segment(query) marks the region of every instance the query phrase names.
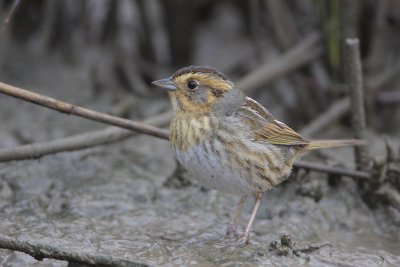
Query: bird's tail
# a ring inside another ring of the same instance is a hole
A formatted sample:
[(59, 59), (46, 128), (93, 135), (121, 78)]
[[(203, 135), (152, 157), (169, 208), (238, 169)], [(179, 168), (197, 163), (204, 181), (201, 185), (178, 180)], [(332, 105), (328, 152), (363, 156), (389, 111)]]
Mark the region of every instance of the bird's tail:
[(364, 145), (367, 143), (363, 140), (351, 139), (342, 139), (340, 140), (313, 140), (309, 141), (309, 144), (305, 147), (308, 151), (309, 150), (324, 148), (334, 147), (349, 146), (360, 145)]

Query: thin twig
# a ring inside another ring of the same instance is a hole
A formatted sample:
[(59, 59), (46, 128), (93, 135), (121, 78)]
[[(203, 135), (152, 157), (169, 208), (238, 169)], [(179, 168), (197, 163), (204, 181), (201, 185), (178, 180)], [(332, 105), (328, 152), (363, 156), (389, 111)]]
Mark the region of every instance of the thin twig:
[(7, 15), (0, 12), (0, 16), (3, 15), (5, 15), (6, 16), (2, 23), (1, 21), (0, 24), (0, 37), (2, 42), (2, 46), (4, 46), (9, 37), (8, 37), (10, 29), (9, 24), (9, 23), (12, 19), (16, 11), (20, 5), (21, 1), (22, 0), (14, 0), (11, 7), (7, 13), (7, 11), (3, 12), (8, 14)]
[(77, 106), (42, 95), (0, 82), (0, 93), (6, 94), (11, 96), (43, 106), (63, 113), (75, 115), (96, 121), (143, 133), (146, 134), (164, 139), (168, 139), (168, 131), (152, 126), (146, 124), (125, 119)]
[[(346, 41), (345, 51), (346, 81), (348, 83), (350, 90), (351, 109), (352, 119), (352, 125), (355, 139), (366, 139), (366, 121), (364, 103), (363, 81), (359, 45), (359, 40), (348, 38)], [(369, 160), (368, 157), (368, 151), (366, 146), (355, 146), (354, 149), (357, 168), (363, 170), (367, 168)]]
[(250, 73), (238, 82), (238, 87), (247, 93), (251, 92), (259, 87), (271, 82), (281, 76), (313, 60), (322, 54), (322, 47), (320, 44), (320, 36), (314, 32), (308, 36), (300, 43), (281, 57), (272, 62), (267, 63), (261, 66), (254, 71)]
[[(110, 124), (138, 132), (164, 139), (168, 139), (168, 131), (144, 123), (136, 122), (83, 108), (64, 102), (25, 90), (2, 83), (0, 83), (0, 93), (4, 93), (15, 97), (65, 113), (79, 116), (93, 120)], [(118, 141), (125, 138), (125, 132), (117, 138), (112, 134), (115, 134), (114, 130), (105, 129), (104, 132), (87, 134), (83, 134), (70, 138), (66, 138), (61, 140), (57, 140), (39, 144), (35, 144), (13, 148), (0, 150), (0, 161), (6, 161), (22, 159), (35, 158), (46, 155), (63, 151), (68, 151), (90, 147), (84, 144), (85, 140), (89, 135), (92, 146)], [(358, 178), (368, 178), (369, 174), (365, 172), (355, 172), (351, 170), (326, 166), (314, 163), (299, 161), (294, 164), (295, 167), (353, 177)]]
[(309, 170), (331, 174), (356, 178), (363, 179), (367, 179), (371, 178), (371, 174), (367, 172), (348, 169), (336, 167), (333, 167), (321, 164), (310, 162), (299, 160), (295, 162), (293, 166), (296, 168), (308, 169)]
[(18, 7), (21, 2), (21, 0), (14, 0), (14, 1), (10, 9), (8, 14), (4, 20), (4, 24), (8, 24)]
[[(5, 162), (18, 160), (35, 159), (48, 155), (62, 152), (80, 150), (121, 141), (131, 137), (138, 133), (115, 127), (108, 127), (104, 129), (88, 132), (46, 142), (24, 145), (10, 148), (0, 149), (0, 162)], [(172, 116), (172, 112), (167, 112), (160, 115), (145, 120), (144, 123), (157, 126), (162, 126), (167, 125)]]
[(127, 259), (114, 257), (106, 254), (98, 253), (86, 253), (88, 252), (74, 250), (65, 245), (61, 247), (38, 241), (32, 240), (14, 239), (9, 237), (0, 235), (0, 248), (23, 252), (30, 255), (39, 260), (45, 258), (49, 258), (66, 261), (93, 265), (98, 266), (148, 266), (148, 265), (139, 261), (131, 261)]

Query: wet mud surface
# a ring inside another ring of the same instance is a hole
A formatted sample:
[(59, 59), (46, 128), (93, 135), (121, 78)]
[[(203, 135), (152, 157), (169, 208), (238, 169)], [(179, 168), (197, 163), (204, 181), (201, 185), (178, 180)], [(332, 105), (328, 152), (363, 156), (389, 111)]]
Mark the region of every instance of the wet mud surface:
[[(195, 186), (190, 186), (178, 189), (163, 186), (166, 176), (173, 172), (175, 163), (168, 151), (168, 143), (148, 137), (137, 137), (120, 144), (46, 157), (40, 160), (1, 164), (1, 235), (37, 244), (46, 244), (71, 251), (106, 255), (122, 261), (144, 263), (152, 265), (167, 264), (233, 264), (262, 265), (269, 264), (278, 266), (300, 264), (336, 266), (400, 266), (398, 237), (383, 230), (374, 214), (358, 199), (353, 181), (346, 181), (336, 188), (328, 188), (323, 177), (315, 178), (325, 189), (322, 198), (317, 202), (311, 198), (300, 195), (298, 189), (303, 185), (293, 177), (292, 181), (266, 194), (255, 225), (252, 244), (242, 247), (235, 245), (235, 241), (225, 236), (225, 228), (238, 198)], [(290, 252), (284, 255), (268, 248), (271, 242), (279, 239), (283, 233), (290, 234), (297, 247), (329, 241), (330, 245), (299, 257)], [(38, 262), (20, 253), (2, 250), (0, 254), (2, 264), (13, 266), (19, 262), (45, 266), (65, 266), (65, 262), (46, 261)], [(249, 216), (251, 205), (250, 200), (242, 218), (242, 226)]]
[[(164, 184), (175, 172), (176, 164), (166, 141), (144, 136), (139, 136), (119, 143), (78, 151), (47, 156), (42, 159), (7, 163), (0, 163), (0, 236), (77, 253), (88, 253), (110, 257), (122, 264), (175, 265), (198, 265), (291, 266), (303, 264), (310, 266), (400, 266), (400, 241), (399, 226), (386, 219), (384, 211), (370, 210), (361, 199), (355, 182), (345, 177), (337, 186), (330, 186), (324, 174), (310, 174), (306, 179), (294, 176), (285, 183), (270, 192), (266, 192), (256, 220), (251, 245), (237, 246), (234, 241), (225, 235), (226, 226), (239, 198), (203, 188), (195, 184), (181, 186), (177, 183)], [(89, 130), (100, 129), (102, 125), (51, 111), (1, 95), (0, 100), (0, 116), (2, 123), (0, 131), (0, 147), (10, 147), (24, 143), (50, 140)], [(86, 86), (83, 78), (79, 81), (79, 69), (70, 74), (39, 83), (34, 83), (50, 73), (45, 71), (31, 76), (32, 80), (20, 81), (18, 85), (77, 104), (104, 111), (110, 106), (110, 95), (105, 95), (92, 102), (90, 93), (79, 89)], [(49, 259), (38, 260), (24, 253), (0, 249), (0, 265), (5, 266), (67, 266), (68, 262)], [(282, 234), (289, 234), (297, 248), (327, 242), (331, 244), (314, 251), (307, 251), (298, 255), (280, 242)], [(249, 200), (243, 213), (241, 224), (242, 230), (248, 219), (253, 202)], [(273, 240), (286, 253), (269, 247)], [(12, 83), (12, 77), (4, 81)]]

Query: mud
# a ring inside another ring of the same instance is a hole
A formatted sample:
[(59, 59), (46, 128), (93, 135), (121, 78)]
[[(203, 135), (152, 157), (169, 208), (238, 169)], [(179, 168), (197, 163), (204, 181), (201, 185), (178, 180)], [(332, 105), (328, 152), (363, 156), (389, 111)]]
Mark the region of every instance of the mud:
[[(360, 196), (357, 185), (352, 179), (344, 178), (337, 185), (330, 185), (324, 174), (296, 175), (275, 189), (266, 193), (256, 221), (251, 245), (237, 246), (232, 239), (225, 236), (225, 227), (239, 198), (203, 188), (193, 183), (182, 182), (181, 176), (176, 184), (174, 179), (176, 164), (166, 141), (144, 136), (140, 136), (119, 143), (78, 151), (47, 156), (41, 159), (0, 164), (0, 235), (21, 241), (43, 244), (77, 253), (95, 253), (127, 263), (144, 263), (150, 265), (198, 265), (291, 266), (302, 264), (310, 266), (400, 266), (400, 243), (399, 226), (389, 219), (384, 210), (370, 210)], [(52, 111), (1, 95), (0, 100), (0, 147), (9, 147), (26, 143), (50, 140), (103, 127), (103, 125)], [(31, 65), (22, 71), (30, 74), (16, 80), (14, 75), (25, 66), (10, 64), (0, 77), (3, 81), (94, 109), (108, 111), (112, 105), (113, 92), (104, 92), (97, 98), (92, 97), (89, 84), (82, 74), (87, 66), (66, 68), (49, 61), (46, 66)], [(68, 262), (49, 259), (38, 260), (24, 253), (0, 249), (0, 262), (2, 266), (67, 266)], [(282, 234), (289, 234), (298, 248), (324, 242), (331, 244), (315, 250), (305, 251), (303, 256), (298, 256), (293, 253), (282, 254), (270, 249), (271, 242), (281, 239)], [(150, 104), (155, 107), (141, 114), (148, 117), (166, 107), (167, 99), (153, 99)], [(252, 204), (250, 200), (242, 214), (242, 228), (249, 217)], [(149, 105), (149, 101), (145, 102), (138, 101), (137, 110)]]

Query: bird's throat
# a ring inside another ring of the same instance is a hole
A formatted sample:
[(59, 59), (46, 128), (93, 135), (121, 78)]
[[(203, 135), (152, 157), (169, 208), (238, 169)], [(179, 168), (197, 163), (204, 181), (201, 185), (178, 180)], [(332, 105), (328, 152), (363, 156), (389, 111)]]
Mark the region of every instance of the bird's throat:
[(178, 149), (181, 151), (187, 151), (189, 147), (198, 145), (206, 140), (210, 138), (211, 132), (213, 128), (213, 123), (211, 117), (206, 115), (194, 115), (188, 112), (178, 111), (175, 116), (171, 122), (170, 127), (170, 142), (174, 148)]

